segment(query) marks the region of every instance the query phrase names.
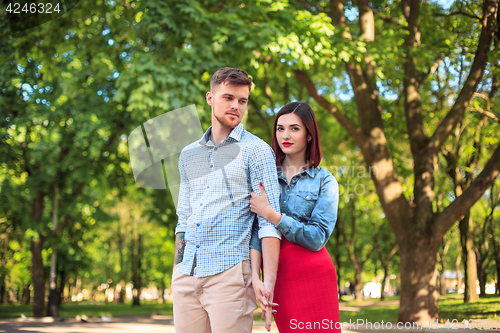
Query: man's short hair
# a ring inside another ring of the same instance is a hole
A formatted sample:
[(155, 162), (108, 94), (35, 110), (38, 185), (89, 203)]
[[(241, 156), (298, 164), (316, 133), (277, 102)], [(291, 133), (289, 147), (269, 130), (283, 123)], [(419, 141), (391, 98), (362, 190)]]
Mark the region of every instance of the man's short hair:
[(213, 93), (216, 87), (221, 84), (225, 82), (228, 84), (238, 86), (246, 85), (249, 87), (249, 91), (251, 90), (252, 80), (245, 71), (238, 68), (225, 67), (216, 71), (211, 78), (210, 89)]

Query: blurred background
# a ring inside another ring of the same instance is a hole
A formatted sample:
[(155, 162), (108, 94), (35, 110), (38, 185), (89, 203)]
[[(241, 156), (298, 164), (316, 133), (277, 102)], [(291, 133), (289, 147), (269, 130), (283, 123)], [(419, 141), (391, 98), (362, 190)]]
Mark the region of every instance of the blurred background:
[[(320, 125), (324, 167), (331, 171), (340, 184), (340, 204), (337, 225), (327, 246), (337, 269), (341, 305), (364, 305), (370, 299), (394, 301), (379, 315), (402, 321), (431, 320), (440, 316), (460, 316), (496, 318), (500, 313), (498, 277), (500, 272), (500, 182), (497, 177), (500, 168), (498, 80), (500, 76), (498, 1), (334, 0), (272, 0), (232, 1), (206, 0), (158, 1), (100, 0), (78, 2), (72, 9), (46, 23), (23, 30), (7, 15), (8, 1), (0, 6), (0, 317), (71, 315), (73, 305), (133, 305), (148, 312), (171, 313), (170, 284), (174, 249), (175, 207), (169, 191), (138, 188), (129, 163), (127, 140), (129, 133), (146, 121), (174, 109), (195, 104), (204, 131), (210, 126), (210, 109), (205, 101), (211, 75), (222, 66), (239, 67), (247, 71), (254, 82), (243, 126), (270, 144), (274, 115), (283, 105), (296, 100), (311, 103)], [(340, 319), (351, 318), (359, 309), (344, 308)], [(114, 314), (130, 312), (108, 308), (99, 311)], [(460, 308), (465, 301), (479, 306)]]

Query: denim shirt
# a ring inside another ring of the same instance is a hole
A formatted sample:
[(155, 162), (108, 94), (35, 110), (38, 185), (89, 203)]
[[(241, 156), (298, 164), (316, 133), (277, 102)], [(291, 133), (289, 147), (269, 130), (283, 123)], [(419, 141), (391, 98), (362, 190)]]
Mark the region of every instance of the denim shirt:
[[(281, 189), (280, 204), (282, 217), (276, 228), (291, 242), (302, 246), (312, 251), (320, 251), (328, 241), (334, 229), (336, 223), (339, 199), (339, 187), (336, 178), (327, 170), (320, 167), (307, 169), (292, 177), (290, 184), (279, 166), (277, 172)], [(258, 224), (254, 223), (251, 236), (250, 247), (261, 252), (261, 243), (258, 236)]]

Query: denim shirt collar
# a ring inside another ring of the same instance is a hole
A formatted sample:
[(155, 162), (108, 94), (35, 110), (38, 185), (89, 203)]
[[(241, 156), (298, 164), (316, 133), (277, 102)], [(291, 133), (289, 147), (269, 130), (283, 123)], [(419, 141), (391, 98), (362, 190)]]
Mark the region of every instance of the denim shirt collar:
[[(307, 175), (306, 174), (310, 176), (312, 178), (316, 177), (315, 176), (319, 171), (319, 167), (308, 168), (302, 171), (293, 177), (297, 176), (301, 176), (300, 177)], [(277, 165), (277, 170), (278, 178), (283, 180), (286, 181), (287, 181), (287, 179), (283, 171), (283, 169), (280, 164), (278, 167)]]
[[(233, 128), (225, 140), (221, 141), (223, 142), (225, 141), (232, 142), (238, 142), (240, 141), (244, 131), (243, 125), (239, 124), (234, 128)], [(207, 145), (208, 142), (211, 142), (213, 146), (213, 144), (210, 140), (211, 130), (212, 132), (212, 127), (211, 125), (202, 137), (199, 142), (200, 145)]]

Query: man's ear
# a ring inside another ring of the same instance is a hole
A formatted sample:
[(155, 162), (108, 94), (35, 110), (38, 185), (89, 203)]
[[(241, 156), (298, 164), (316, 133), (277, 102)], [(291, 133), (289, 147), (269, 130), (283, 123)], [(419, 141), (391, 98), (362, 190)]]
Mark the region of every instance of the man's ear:
[(208, 105), (212, 106), (213, 99), (213, 95), (212, 92), (210, 92), (210, 91), (206, 93), (206, 100)]

